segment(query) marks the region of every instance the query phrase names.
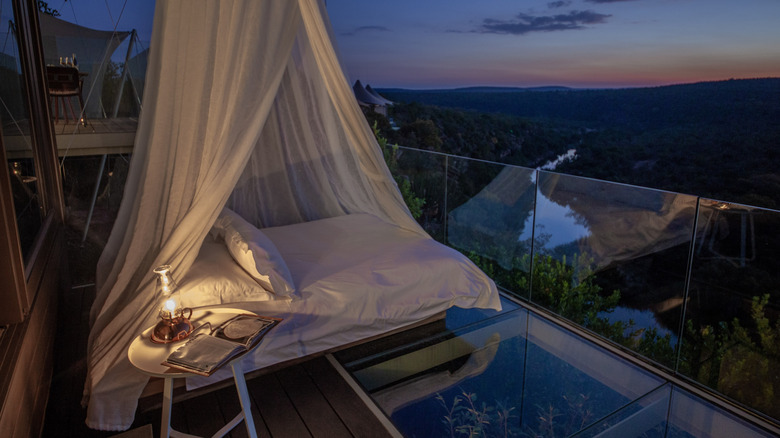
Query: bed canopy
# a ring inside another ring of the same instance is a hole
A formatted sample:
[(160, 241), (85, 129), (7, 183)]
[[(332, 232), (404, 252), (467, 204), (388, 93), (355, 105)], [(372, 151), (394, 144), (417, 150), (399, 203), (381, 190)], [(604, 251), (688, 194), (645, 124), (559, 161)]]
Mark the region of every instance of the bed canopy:
[(110, 430), (126, 429), (132, 422), (137, 402), (147, 378), (133, 371), (125, 354), (133, 338), (155, 322), (156, 312), (152, 267), (169, 263), (177, 277), (187, 272), (221, 209), (227, 205), (258, 227), (278, 226), (354, 213), (367, 213), (415, 233), (425, 234), (410, 215), (383, 160), (381, 152), (359, 108), (332, 46), (324, 5), (316, 0), (230, 1), (175, 1), (157, 1), (142, 112), (122, 205), (97, 270), (97, 294), (92, 310), (85, 395), (89, 427)]

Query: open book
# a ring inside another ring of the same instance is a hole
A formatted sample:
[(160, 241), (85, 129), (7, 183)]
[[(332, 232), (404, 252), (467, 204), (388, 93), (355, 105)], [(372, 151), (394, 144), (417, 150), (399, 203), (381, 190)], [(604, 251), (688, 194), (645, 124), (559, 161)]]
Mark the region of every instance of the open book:
[(211, 333), (201, 332), (194, 335), (180, 347), (172, 352), (163, 363), (163, 365), (201, 375), (208, 376), (237, 355), (249, 350), (259, 342), (269, 330), (279, 323), (282, 319), (248, 314), (239, 314), (229, 319), (212, 330)]

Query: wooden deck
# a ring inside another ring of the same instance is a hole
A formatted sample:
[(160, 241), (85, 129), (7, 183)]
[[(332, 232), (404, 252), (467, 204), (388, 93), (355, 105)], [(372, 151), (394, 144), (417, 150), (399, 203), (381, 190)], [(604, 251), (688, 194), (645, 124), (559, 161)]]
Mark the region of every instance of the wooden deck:
[[(85, 126), (71, 120), (68, 124), (61, 120), (53, 124), (60, 156), (76, 156), (114, 154), (126, 154), (132, 152), (138, 121), (134, 118), (114, 118), (110, 119), (88, 119)], [(29, 133), (28, 121), (22, 120), (17, 123), (4, 125), (3, 130), (6, 152), (9, 159), (29, 158), (31, 155), (29, 141), (29, 136), (23, 133)]]
[[(259, 437), (328, 437), (381, 437), (400, 436), (366, 396), (356, 392), (342, 376), (327, 357), (321, 357), (248, 379), (247, 384), (250, 393), (256, 429)], [(69, 257), (74, 265), (69, 282), (75, 286), (60, 297), (58, 329), (55, 357), (54, 372), (44, 428), (44, 437), (110, 437), (119, 433), (90, 430), (85, 425), (86, 411), (80, 404), (83, 385), (86, 374), (86, 337), (88, 333), (88, 315), (95, 291), (93, 285), (86, 283), (94, 269), (84, 268), (84, 264), (93, 263), (99, 248), (90, 247), (90, 240), (84, 247), (80, 246), (78, 232), (71, 231), (73, 244), (69, 245)], [(220, 389), (183, 400), (174, 399), (172, 425), (177, 431), (210, 437), (241, 410), (234, 386), (229, 385)], [(159, 435), (161, 412), (159, 405), (162, 395), (156, 394), (141, 400), (132, 429), (151, 424), (155, 436)], [(231, 432), (230, 437), (242, 437), (248, 435), (242, 422)]]

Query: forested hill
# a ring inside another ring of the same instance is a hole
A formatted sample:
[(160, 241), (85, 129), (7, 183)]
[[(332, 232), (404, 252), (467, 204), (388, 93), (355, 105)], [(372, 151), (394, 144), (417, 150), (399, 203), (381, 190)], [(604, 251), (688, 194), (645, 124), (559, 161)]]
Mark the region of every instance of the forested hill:
[(380, 93), (389, 99), (399, 102), (415, 102), (436, 106), (506, 114), (530, 118), (540, 118), (584, 122), (595, 128), (618, 127), (636, 130), (660, 129), (689, 124), (743, 124), (754, 126), (766, 123), (776, 124), (780, 118), (780, 78), (733, 80), (641, 88), (584, 90), (561, 87), (517, 88), (503, 88), (479, 87), (448, 90), (424, 90), (378, 89)]
[(473, 88), (469, 89), (428, 91), (382, 90), (384, 96), (398, 103), (389, 109), (398, 131), (391, 130), (387, 120), (385, 131), (390, 141), (413, 147), (440, 150), (452, 154), (531, 167), (536, 166), (570, 149), (576, 149), (577, 158), (556, 168), (559, 172), (685, 193), (780, 210), (780, 78), (735, 80), (647, 88), (606, 90)]

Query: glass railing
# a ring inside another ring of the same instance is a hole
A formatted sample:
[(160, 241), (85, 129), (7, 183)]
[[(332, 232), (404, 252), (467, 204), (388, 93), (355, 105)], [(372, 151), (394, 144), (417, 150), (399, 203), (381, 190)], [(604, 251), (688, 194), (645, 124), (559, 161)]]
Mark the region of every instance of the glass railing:
[(397, 173), (410, 180), (413, 194), (426, 200), (419, 222), (437, 239), (469, 256), (508, 294), (544, 308), (643, 357), (667, 373), (695, 381), (776, 423), (780, 416), (780, 233), (780, 211), (727, 203), (688, 195), (464, 158), (396, 146)]

